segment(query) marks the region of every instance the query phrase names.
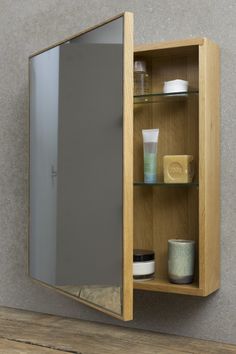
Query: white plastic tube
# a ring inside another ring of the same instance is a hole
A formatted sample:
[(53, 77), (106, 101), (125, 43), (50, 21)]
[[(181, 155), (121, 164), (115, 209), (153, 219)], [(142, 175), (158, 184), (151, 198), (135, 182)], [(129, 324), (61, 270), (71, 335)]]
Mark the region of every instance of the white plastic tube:
[(159, 133), (159, 129), (149, 129), (147, 130), (142, 130), (143, 140), (144, 162), (144, 182), (147, 183), (153, 183), (157, 182), (157, 148)]

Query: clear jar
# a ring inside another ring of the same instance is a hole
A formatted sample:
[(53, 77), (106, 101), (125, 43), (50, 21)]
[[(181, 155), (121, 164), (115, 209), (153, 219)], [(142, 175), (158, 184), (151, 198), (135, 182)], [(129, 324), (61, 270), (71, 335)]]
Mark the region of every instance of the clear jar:
[(143, 61), (135, 61), (134, 64), (134, 94), (135, 96), (140, 95), (142, 95), (150, 93), (150, 77), (146, 69), (146, 63)]

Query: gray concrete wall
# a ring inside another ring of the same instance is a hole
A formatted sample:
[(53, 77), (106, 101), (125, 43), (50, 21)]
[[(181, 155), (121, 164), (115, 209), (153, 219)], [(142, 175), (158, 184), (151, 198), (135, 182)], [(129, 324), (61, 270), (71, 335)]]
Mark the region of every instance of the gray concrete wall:
[(100, 321), (122, 324), (59, 294), (35, 284), (26, 275), (27, 202), (26, 197), (27, 184), (28, 94), (27, 57), (31, 53), (126, 10), (134, 12), (135, 18), (135, 43), (141, 43), (204, 36), (211, 38), (220, 45), (222, 52), (222, 121), (221, 125), (222, 137), (221, 151), (222, 155), (222, 210), (221, 214), (222, 250), (222, 287), (220, 291), (206, 299), (183, 296), (140, 292), (135, 293), (134, 302), (134, 321), (125, 325), (152, 330), (202, 338), (232, 342), (236, 342), (236, 272), (235, 268), (236, 250), (236, 190), (235, 186), (236, 166), (235, 154), (236, 144), (236, 22), (236, 2), (232, 0), (102, 0), (0, 0), (0, 304), (8, 306)]

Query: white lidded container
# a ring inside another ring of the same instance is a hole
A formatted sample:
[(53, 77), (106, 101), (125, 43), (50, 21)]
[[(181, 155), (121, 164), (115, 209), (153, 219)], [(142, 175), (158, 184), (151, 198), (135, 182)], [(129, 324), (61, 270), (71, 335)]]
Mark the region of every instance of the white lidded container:
[(154, 251), (150, 250), (139, 249), (135, 249), (133, 255), (133, 276), (134, 280), (143, 280), (141, 281), (148, 280), (154, 278), (155, 272), (155, 255)]
[(177, 80), (173, 80), (164, 82), (163, 92), (166, 93), (172, 93), (183, 92), (187, 92), (188, 90), (188, 81), (187, 81), (180, 79), (175, 79)]

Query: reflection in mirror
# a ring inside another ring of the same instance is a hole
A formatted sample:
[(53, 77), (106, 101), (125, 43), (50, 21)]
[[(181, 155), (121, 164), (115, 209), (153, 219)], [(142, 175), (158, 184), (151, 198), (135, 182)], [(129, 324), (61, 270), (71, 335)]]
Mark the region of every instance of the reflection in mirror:
[(122, 315), (123, 249), (122, 240), (123, 226), (122, 213), (123, 193), (122, 174), (123, 128), (122, 124), (123, 108), (123, 18), (121, 17), (31, 58), (30, 63), (30, 229), (29, 252), (29, 271), (31, 276), (36, 279), (59, 289), (64, 292), (116, 314)]

